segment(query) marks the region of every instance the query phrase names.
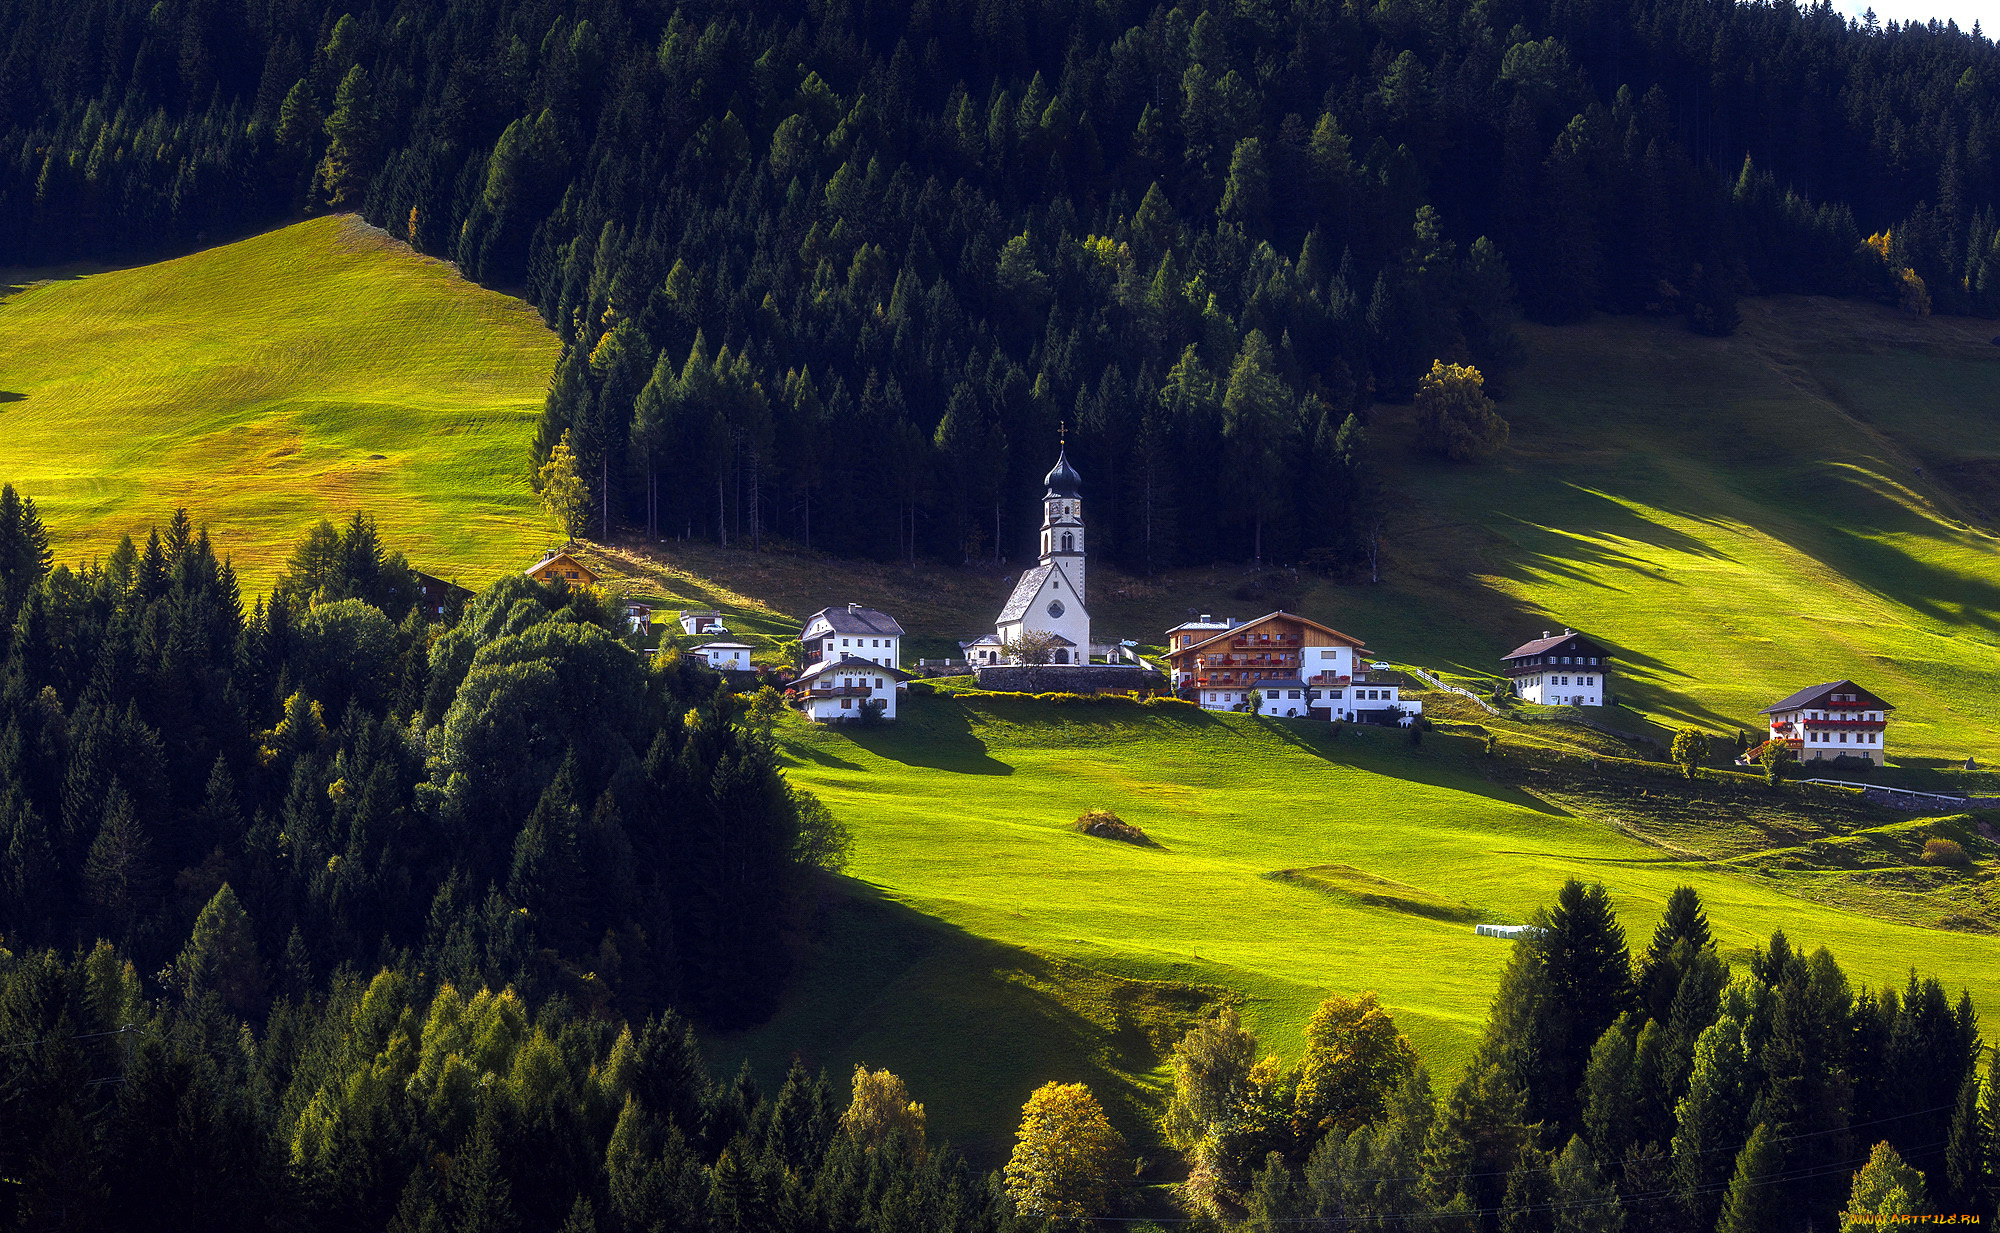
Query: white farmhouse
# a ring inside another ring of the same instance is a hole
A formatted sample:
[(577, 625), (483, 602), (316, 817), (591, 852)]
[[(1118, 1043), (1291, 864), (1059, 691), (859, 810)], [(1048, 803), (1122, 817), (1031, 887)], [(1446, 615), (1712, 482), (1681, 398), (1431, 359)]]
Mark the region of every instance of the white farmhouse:
[(859, 721), (867, 708), (879, 708), (881, 719), (896, 719), (899, 686), (911, 676), (894, 667), (854, 656), (847, 656), (812, 664), (795, 681), (793, 687), (799, 694), (799, 705), (807, 717), (817, 722)]
[(730, 641), (713, 641), (694, 647), (692, 653), (700, 657), (711, 667), (719, 670), (750, 671), (752, 667), (750, 657), (753, 647), (749, 644)]
[(1845, 757), (1867, 760), (1879, 766), (1885, 763), (1884, 742), (1888, 712), (1897, 708), (1847, 679), (1806, 688), (1759, 712), (1769, 717), (1769, 738), (1786, 742), (1802, 762), (1830, 760)]
[(1526, 701), (1543, 705), (1603, 706), (1611, 658), (1606, 648), (1568, 628), (1559, 635), (1546, 633), (1502, 657), (1503, 672), (1512, 681), (1517, 695)]
[(807, 620), (801, 638), (809, 667), (852, 657), (900, 670), (900, 640), (905, 631), (896, 620), (878, 610), (854, 603), (822, 609)]
[(652, 621), (652, 609), (650, 605), (638, 600), (628, 600), (625, 604), (625, 616), (631, 633), (641, 637), (650, 636)]
[(1054, 645), (1050, 662), (1061, 664), (1087, 663), (1090, 652), (1090, 620), (1086, 606), (1085, 543), (1080, 494), (1080, 478), (1060, 449), (1058, 460), (1045, 479), (1044, 516), (1040, 537), (1040, 564), (1022, 573), (996, 621), (995, 640), (1004, 647), (1030, 634), (1046, 635)]

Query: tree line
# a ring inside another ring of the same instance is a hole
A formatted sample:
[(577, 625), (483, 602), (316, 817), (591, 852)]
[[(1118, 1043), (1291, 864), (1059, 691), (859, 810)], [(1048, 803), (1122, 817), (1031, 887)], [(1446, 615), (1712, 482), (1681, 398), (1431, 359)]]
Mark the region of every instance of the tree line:
[(1258, 1041), (1228, 1012), (1197, 1025), (1174, 1051), (1175, 1088), (1163, 1129), (1189, 1165), (1179, 1198), (1193, 1214), (1251, 1230), (1415, 1229), (1459, 1233), (1754, 1233), (1872, 1226), (1883, 1217), (1941, 1214), (1991, 1221), (2000, 1202), (2000, 1065), (1984, 1052), (1970, 999), (1912, 971), (1904, 988), (1855, 989), (1825, 948), (1804, 954), (1777, 933), (1735, 972), (1717, 955), (1707, 916), (1691, 887), (1676, 890), (1645, 951), (1632, 956), (1603, 887), (1570, 881), (1514, 948), (1482, 1039), (1464, 1073), (1441, 1093), (1373, 996), (1329, 999), (1310, 1022), (1304, 1059), (1293, 1069), (1259, 1057)]
[(1128, 569), (1253, 556), (1359, 569), (1386, 504), (1367, 459), (1370, 404), (1410, 399), (1435, 362), (1474, 366), (1500, 390), (1518, 356), (1514, 311), (1557, 322), (1600, 310), (1682, 315), (1693, 329), (1728, 333), (1742, 290), (1874, 294), (1920, 311), (2000, 311), (2000, 188), (1989, 152), (2000, 135), (2000, 52), (1976, 29), (1848, 23), (1826, 4), (1688, 5), (1677, 0), (1319, 3), (1303, 0), (828, 1), (806, 16), (790, 5), (489, 0), (457, 5), (323, 0), (23, 0), (0, 14), (0, 259), (18, 265), (186, 248), (314, 209), (351, 209), (485, 282), (523, 291), (565, 340), (532, 466), (568, 433), (602, 533), (616, 527), (754, 543), (769, 534), (845, 553), (956, 558), (1024, 552), (1059, 421), (1091, 486), (1095, 543)]
[(621, 639), (622, 618), (598, 595), (511, 576), (470, 600), (454, 618), (427, 619), (408, 563), (382, 545), (365, 515), (307, 536), (269, 598), (244, 609), (230, 565), (182, 512), (139, 547), (126, 538), (104, 560), (54, 568), (34, 504), (0, 488), (0, 933), (11, 946), (74, 948), (104, 938), (141, 970), (254, 1021), (277, 998), (303, 999), (335, 974), (411, 964), (456, 983), (642, 1012), (672, 1005), (717, 1026), (757, 1021), (771, 1010), (786, 974), (781, 932), (805, 904), (810, 870), (839, 863), (843, 838), (821, 805), (784, 784), (768, 740), (734, 721), (738, 704), (716, 675), (690, 660), (649, 665)]

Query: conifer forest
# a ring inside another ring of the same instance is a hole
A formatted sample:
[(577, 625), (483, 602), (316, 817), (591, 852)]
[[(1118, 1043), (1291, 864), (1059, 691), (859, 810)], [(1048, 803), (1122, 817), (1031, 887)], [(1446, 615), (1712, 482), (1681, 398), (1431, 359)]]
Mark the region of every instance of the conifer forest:
[[(1850, 22), (1818, 0), (10, 0), (0, 5), (0, 265), (18, 271), (168, 258), (324, 212), (348, 212), (536, 309), (562, 343), (519, 482), (563, 451), (590, 539), (796, 545), (843, 558), (952, 565), (1023, 557), (1059, 437), (1091, 486), (1093, 550), (1128, 574), (1254, 560), (1365, 579), (1397, 502), (1370, 421), (1438, 378), (1487, 416), (1525, 359), (1516, 326), (1628, 313), (1728, 336), (1746, 294), (1869, 297), (1911, 313), (2000, 318), (2000, 50), (1980, 29)], [(1051, 1082), (1030, 1097), (1006, 1159), (970, 1159), (927, 1127), (922, 1092), (886, 1070), (832, 1073), (799, 1055), (780, 1084), (710, 1064), (708, 1042), (773, 1021), (851, 846), (841, 821), (783, 775), (773, 722), (694, 656), (642, 656), (611, 598), (516, 574), (445, 605), (364, 512), (310, 530), (267, 595), (245, 594), (222, 543), (180, 511), (98, 559), (58, 561), (31, 494), (0, 488), (0, 1232), (1009, 1233), (1118, 1228), (1476, 1233), (1804, 1233), (1916, 1210), (2000, 1219), (2000, 1064), (1967, 997), (1914, 962), (1906, 983), (1873, 988), (1781, 934), (1726, 956), (1692, 888), (1635, 944), (1598, 884), (1559, 880), (1510, 957), (1471, 1062), (1434, 1075), (1374, 995), (1329, 996), (1286, 1061), (1221, 998), (1163, 1050), (1158, 1125), (1118, 1125), (1083, 1085)], [(1453, 428), (1467, 460), (1505, 440), (1504, 419)]]

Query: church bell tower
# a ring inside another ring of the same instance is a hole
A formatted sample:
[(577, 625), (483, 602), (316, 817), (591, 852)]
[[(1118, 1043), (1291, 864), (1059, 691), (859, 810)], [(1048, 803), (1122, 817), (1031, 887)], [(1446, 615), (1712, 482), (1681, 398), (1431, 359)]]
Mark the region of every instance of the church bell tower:
[(1085, 533), (1081, 510), (1080, 477), (1066, 461), (1066, 440), (1055, 465), (1046, 476), (1040, 559), (1043, 564), (1058, 563), (1074, 588), (1079, 604), (1087, 603), (1085, 567)]

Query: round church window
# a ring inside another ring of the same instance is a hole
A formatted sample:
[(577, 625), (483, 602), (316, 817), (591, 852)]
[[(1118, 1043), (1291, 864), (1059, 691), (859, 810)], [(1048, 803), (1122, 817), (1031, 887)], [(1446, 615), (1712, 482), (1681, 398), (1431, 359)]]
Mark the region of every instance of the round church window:
[(1047, 611), (1052, 618), (1060, 618), (1064, 613), (1066, 609), (1060, 600), (1050, 601)]

